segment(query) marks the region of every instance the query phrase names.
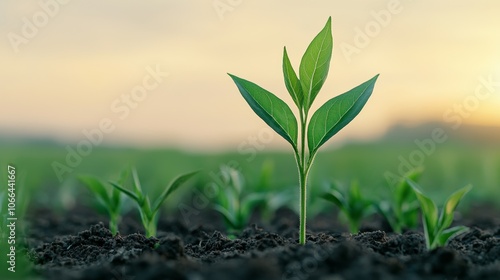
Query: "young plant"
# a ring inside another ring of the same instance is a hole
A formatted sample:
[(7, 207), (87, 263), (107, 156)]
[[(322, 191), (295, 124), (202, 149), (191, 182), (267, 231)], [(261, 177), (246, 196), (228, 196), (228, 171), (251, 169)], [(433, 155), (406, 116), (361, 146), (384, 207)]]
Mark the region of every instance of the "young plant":
[(111, 182), (113, 186), (136, 202), (140, 215), (142, 223), (145, 229), (146, 237), (156, 236), (158, 217), (158, 212), (161, 206), (168, 197), (171, 194), (198, 172), (187, 173), (178, 177), (172, 181), (152, 204), (149, 197), (143, 192), (136, 169), (132, 169), (133, 187), (133, 191), (127, 189), (120, 184)]
[(289, 206), (290, 202), (294, 200), (294, 194), (286, 190), (281, 191), (267, 192), (262, 202), (260, 203), (259, 208), (261, 211), (262, 219), (267, 222), (270, 222), (277, 210), (285, 206)]
[(334, 184), (331, 185), (331, 190), (320, 197), (335, 204), (339, 208), (341, 212), (347, 220), (349, 227), (350, 232), (354, 234), (359, 232), (359, 230), (362, 220), (373, 212), (372, 209), (372, 203), (367, 199), (363, 197), (359, 189), (359, 185), (356, 181), (352, 181), (351, 185), (346, 194), (342, 194), (339, 188)]
[(468, 185), (450, 195), (446, 201), (440, 214), (436, 205), (432, 200), (422, 193), (419, 186), (414, 181), (407, 179), (408, 184), (411, 186), (419, 201), (422, 214), (422, 220), (427, 249), (431, 250), (437, 247), (445, 246), (448, 242), (450, 240), (456, 236), (468, 231), (468, 228), (464, 226), (457, 226), (450, 228), (448, 228), (452, 223), (454, 215), (454, 211), (463, 196), (471, 190), (472, 186)]
[(298, 110), (299, 122), (291, 109), (285, 102), (270, 92), (251, 82), (231, 74), (229, 75), (235, 83), (243, 97), (255, 113), (276, 132), (292, 145), (299, 173), (300, 199), (300, 225), (299, 244), (306, 244), (306, 199), (308, 175), (316, 154), (321, 146), (355, 118), (361, 110), (371, 95), (378, 75), (358, 86), (342, 94), (331, 99), (324, 104), (309, 118), (311, 106), (323, 85), (327, 77), (332, 56), (333, 42), (331, 31), (331, 18), (329, 18), (325, 26), (311, 42), (303, 55), (299, 68), (299, 76), (294, 72), (285, 47), (283, 57), (283, 69), (285, 85)]
[[(111, 187), (111, 191), (109, 191), (105, 184), (98, 179), (94, 177), (88, 176), (80, 176), (79, 179), (96, 197), (101, 206), (105, 208), (109, 216), (109, 228), (113, 235), (116, 235), (118, 232), (118, 225), (121, 219), (121, 215), (122, 203), (121, 193), (119, 189)], [(117, 184), (124, 185), (130, 173), (127, 168), (127, 170), (122, 173)]]
[(411, 179), (413, 181), (417, 182), (422, 173), (423, 169), (414, 169), (402, 177), (395, 185), (389, 184), (391, 196), (389, 201), (374, 202), (374, 205), (380, 214), (383, 215), (395, 233), (401, 233), (403, 229), (414, 229), (417, 225), (419, 203), (410, 185), (405, 178)]
[(271, 181), (272, 175), (274, 172), (274, 163), (270, 161), (265, 161), (262, 165), (261, 169), (260, 174), (259, 182), (254, 189), (255, 192), (261, 193), (265, 193), (265, 198), (261, 200), (256, 207), (259, 209), (261, 216), (263, 221), (270, 222), (274, 214), (278, 209), (287, 205), (294, 199), (294, 194), (288, 190), (269, 191), (273, 188), (273, 184)]
[(237, 170), (228, 166), (221, 166), (220, 171), (221, 177), (219, 182), (217, 183), (219, 187), (219, 193), (214, 209), (220, 213), (224, 218), (224, 220), (230, 232), (237, 232), (243, 229), (249, 222), (255, 206), (264, 200), (265, 196), (259, 193), (255, 193), (244, 196), (243, 191), (245, 182), (242, 174)]

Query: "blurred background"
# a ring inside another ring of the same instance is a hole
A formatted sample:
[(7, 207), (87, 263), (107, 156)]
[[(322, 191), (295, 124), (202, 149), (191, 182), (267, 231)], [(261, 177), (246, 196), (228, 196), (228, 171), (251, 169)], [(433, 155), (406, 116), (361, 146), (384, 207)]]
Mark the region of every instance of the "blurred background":
[(293, 66), (297, 69), (307, 46), (331, 15), (334, 40), (334, 51), (329, 77), (313, 106), (313, 110), (332, 97), (342, 93), (380, 73), (372, 98), (357, 118), (327, 144), (319, 155), (311, 175), (312, 190), (320, 189), (324, 181), (334, 179), (347, 183), (356, 178), (367, 192), (374, 194), (387, 187), (387, 181), (418, 165), (427, 168), (421, 183), (425, 189), (446, 194), (468, 183), (476, 186), (471, 196), (496, 202), (492, 192), (500, 193), (500, 38), (498, 34), (500, 2), (455, 0), (435, 1), (386, 0), (366, 1), (249, 1), (239, 0), (155, 1), (122, 0), (98, 1), (57, 0), (25, 1), (5, 0), (0, 2), (0, 105), (0, 167), (12, 162), (25, 174), (25, 183), (42, 203), (53, 203), (52, 189), (69, 204), (76, 203), (75, 175), (88, 173), (111, 179), (129, 164), (136, 165), (146, 185), (160, 186), (177, 174), (194, 169), (216, 170), (219, 165), (234, 162), (243, 170), (250, 185), (262, 184), (264, 169), (270, 174), (267, 188), (297, 190), (297, 175), (290, 147), (251, 111), (226, 73), (231, 73), (257, 83), (292, 105), (292, 101), (284, 86), (281, 67), (283, 47), (287, 47)]

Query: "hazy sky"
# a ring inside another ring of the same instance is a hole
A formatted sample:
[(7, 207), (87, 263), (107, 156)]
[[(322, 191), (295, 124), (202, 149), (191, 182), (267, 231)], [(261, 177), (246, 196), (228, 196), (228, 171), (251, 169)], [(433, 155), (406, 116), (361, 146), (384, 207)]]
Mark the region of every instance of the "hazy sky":
[[(103, 135), (105, 143), (119, 141), (132, 144), (176, 145), (189, 148), (224, 147), (231, 149), (254, 136), (267, 137), (269, 129), (249, 108), (226, 73), (229, 72), (257, 83), (293, 105), (284, 85), (281, 67), (283, 45), (287, 47), (293, 66), (298, 69), (301, 57), (310, 41), (323, 27), (328, 17), (332, 16), (334, 51), (329, 77), (315, 103), (314, 109), (333, 96), (340, 94), (380, 73), (373, 95), (357, 119), (338, 135), (338, 139), (374, 137), (383, 134), (392, 124), (402, 122), (417, 123), (431, 120), (446, 121), (458, 115), (458, 104), (464, 104), (466, 111), (459, 117), (466, 123), (500, 125), (500, 87), (497, 83), (490, 95), (478, 77), (500, 82), (500, 1), (473, 1), (463, 0), (423, 1), (333, 1), (195, 0), (191, 1), (75, 0), (47, 0), (31, 1), (1, 0), (0, 5), (0, 125), (1, 133), (19, 133), (54, 137), (60, 140), (78, 140), (83, 138), (82, 130), (90, 130), (105, 126), (110, 130)], [(272, 141), (271, 146), (288, 145), (276, 135)], [(480, 87), (481, 95), (473, 95)]]

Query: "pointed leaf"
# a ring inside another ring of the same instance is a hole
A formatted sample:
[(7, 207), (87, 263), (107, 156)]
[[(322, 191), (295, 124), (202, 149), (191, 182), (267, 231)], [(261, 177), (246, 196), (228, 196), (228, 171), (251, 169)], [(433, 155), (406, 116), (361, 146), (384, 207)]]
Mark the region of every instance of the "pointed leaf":
[(414, 191), (420, 203), (420, 205), (424, 222), (424, 231), (426, 238), (427, 248), (430, 248), (436, 237), (437, 230), (438, 215), (438, 211), (437, 207), (434, 202), (423, 194), (419, 186), (413, 181), (407, 178), (407, 181)]
[(347, 211), (348, 210), (344, 196), (339, 192), (335, 190), (331, 190), (330, 192), (326, 193), (325, 193), (320, 197), (322, 198), (333, 203), (343, 211)]
[(308, 145), (310, 153), (313, 154), (317, 151), (317, 149), (333, 136), (354, 119), (359, 113), (371, 95), (378, 76), (377, 74), (375, 77), (341, 95), (332, 98), (319, 108), (313, 115), (308, 126)]
[(237, 220), (237, 218), (230, 212), (226, 209), (222, 207), (219, 205), (214, 205), (213, 208), (222, 215), (226, 223), (231, 227), (235, 229), (239, 228), (239, 224), (240, 224)]
[(450, 226), (453, 220), (454, 215), (454, 211), (458, 204), (460, 202), (464, 195), (470, 191), (472, 187), (471, 185), (468, 185), (455, 192), (451, 195), (450, 196), (445, 203), (440, 218), (440, 227), (441, 229), (445, 229), (449, 226)]
[(285, 85), (293, 100), (297, 107), (300, 109), (303, 107), (303, 98), (302, 87), (300, 82), (292, 66), (290, 61), (285, 46), (283, 57), (283, 69)]
[(443, 246), (447, 245), (450, 240), (459, 235), (468, 231), (469, 229), (468, 227), (462, 226), (457, 226), (443, 231), (438, 237), (438, 243), (440, 244), (434, 244), (438, 246)]
[(111, 202), (109, 195), (104, 185), (97, 178), (84, 176), (80, 176), (79, 179), (82, 182), (92, 191), (105, 206), (109, 206)]
[(125, 186), (125, 185), (129, 179), (130, 175), (131, 175), (132, 169), (131, 167), (125, 169), (120, 173), (119, 178), (117, 182), (120, 185)]
[(304, 107), (307, 112), (319, 92), (327, 77), (331, 60), (333, 47), (333, 39), (331, 31), (331, 16), (324, 27), (312, 41), (306, 50), (302, 58), (299, 69), (300, 81), (302, 86), (302, 90), (304, 98)]
[(224, 183), (220, 185), (220, 188), (225, 190), (221, 192), (218, 198), (218, 203), (230, 211), (236, 211), (239, 207), (240, 196), (243, 189), (244, 179), (240, 171), (224, 164), (220, 169), (220, 173), (223, 178)]
[(352, 200), (358, 201), (362, 199), (362, 198), (359, 186), (359, 182), (355, 180), (353, 180), (349, 189), (349, 199)]
[(134, 167), (132, 170), (133, 183), (134, 191), (137, 197), (141, 199), (143, 199), (143, 195), (144, 196), (140, 182), (137, 171)]
[(240, 92), (255, 113), (273, 129), (293, 146), (296, 147), (298, 131), (297, 125), (297, 121), (293, 113), (286, 103), (268, 91), (253, 83), (230, 74), (229, 75), (237, 86)]
[(221, 187), (225, 187), (225, 186), (230, 184), (231, 179), (230, 172), (230, 167), (226, 165), (221, 165), (219, 169), (220, 171), (220, 176), (216, 176), (214, 182)]
[(134, 193), (127, 189), (126, 189), (119, 185), (113, 182), (109, 182), (113, 187), (119, 190), (124, 193), (124, 194), (128, 196), (139, 204), (141, 204), (141, 199)]
[(274, 211), (283, 206), (288, 204), (292, 199), (293, 196), (292, 196), (291, 192), (287, 191), (282, 191), (280, 192), (268, 193), (268, 196), (266, 200), (266, 208), (271, 209), (269, 210)]
[(243, 191), (244, 181), (243, 175), (237, 170), (233, 168), (230, 168), (229, 170), (229, 174), (231, 179), (231, 183), (235, 191), (237, 196), (239, 197)]
[[(396, 203), (397, 203), (399, 208), (401, 208), (403, 203), (409, 199), (411, 194), (413, 194), (413, 192), (411, 188), (408, 184), (405, 178), (407, 178), (413, 181), (417, 182), (421, 175), (423, 171), (423, 169), (421, 168), (417, 168), (412, 170), (405, 174), (398, 184), (395, 189), (395, 193)], [(412, 200), (414, 199), (413, 197)]]
[(165, 199), (187, 181), (199, 172), (200, 171), (197, 171), (189, 173), (180, 176), (173, 180), (172, 182), (155, 201), (154, 204), (152, 212), (154, 214), (158, 211)]
[(120, 208), (121, 200), (121, 193), (117, 188), (113, 188), (111, 196), (112, 208), (115, 208), (113, 209), (118, 210)]
[(144, 203), (140, 204), (140, 207), (146, 216), (149, 221), (151, 221), (153, 218), (155, 213), (152, 212), (150, 199), (147, 195), (142, 201)]
[(373, 201), (372, 204), (375, 208), (379, 214), (380, 214), (384, 217), (391, 227), (395, 233), (401, 233), (401, 228), (399, 224), (396, 220), (396, 216), (393, 214), (394, 212), (391, 207), (391, 204), (387, 201), (383, 201), (379, 202)]
[(241, 203), (241, 209), (240, 209), (242, 217), (248, 220), (252, 214), (253, 210), (256, 206), (257, 205), (262, 202), (266, 200), (266, 194), (262, 193), (253, 193), (246, 196)]

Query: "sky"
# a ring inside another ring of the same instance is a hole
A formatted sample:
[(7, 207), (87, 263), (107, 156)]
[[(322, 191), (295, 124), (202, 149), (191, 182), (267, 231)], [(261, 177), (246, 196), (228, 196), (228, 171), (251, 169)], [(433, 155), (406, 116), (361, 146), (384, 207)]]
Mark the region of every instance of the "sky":
[[(29, 1), (1, 0), (0, 5), (0, 134), (48, 137), (61, 141), (78, 141), (92, 135), (103, 144), (121, 143), (140, 146), (173, 146), (191, 149), (234, 148), (255, 139), (272, 147), (287, 147), (286, 141), (277, 136), (252, 112), (226, 73), (231, 73), (259, 84), (293, 106), (283, 82), (282, 65), (282, 47), (286, 46), (293, 66), (298, 69), (301, 57), (310, 42), (331, 16), (334, 41), (333, 57), (328, 78), (313, 106), (313, 110), (329, 99), (350, 89), (380, 73), (373, 95), (359, 116), (334, 138), (333, 142), (380, 137), (392, 126), (399, 123), (416, 124), (431, 121), (452, 122), (500, 126), (500, 55), (500, 2), (481, 0), (472, 2), (467, 0), (413, 1), (409, 0), (343, 1), (320, 0), (316, 1), (210, 0), (177, 1), (99, 0), (49, 0)], [(102, 138), (95, 136), (99, 129)]]

